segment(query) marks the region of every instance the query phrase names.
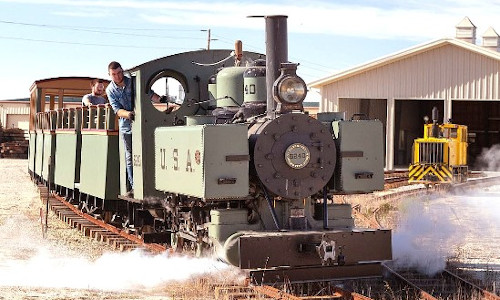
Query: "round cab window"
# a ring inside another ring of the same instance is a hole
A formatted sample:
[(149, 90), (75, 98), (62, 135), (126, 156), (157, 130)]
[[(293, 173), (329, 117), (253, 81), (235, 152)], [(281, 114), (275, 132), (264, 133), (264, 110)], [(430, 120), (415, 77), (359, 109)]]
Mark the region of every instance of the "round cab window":
[(183, 85), (176, 79), (172, 77), (168, 76), (164, 76), (156, 79), (151, 86), (151, 89), (157, 94), (162, 97), (162, 103), (153, 103), (154, 107), (158, 110), (163, 112), (167, 109), (168, 102), (173, 103), (180, 105), (182, 104), (185, 98), (185, 91)]

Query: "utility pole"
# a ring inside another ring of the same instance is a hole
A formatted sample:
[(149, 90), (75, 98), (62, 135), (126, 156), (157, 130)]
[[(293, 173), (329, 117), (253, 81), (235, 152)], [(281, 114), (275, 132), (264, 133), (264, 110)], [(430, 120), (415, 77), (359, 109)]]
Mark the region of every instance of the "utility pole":
[(211, 31), (209, 28), (207, 31), (207, 37), (208, 35), (207, 40), (207, 50), (210, 50), (211, 32)]
[(212, 39), (211, 36), (211, 29), (203, 29), (199, 31), (206, 32), (207, 32), (207, 45), (206, 50), (210, 50), (210, 45), (211, 41), (218, 40), (216, 39)]

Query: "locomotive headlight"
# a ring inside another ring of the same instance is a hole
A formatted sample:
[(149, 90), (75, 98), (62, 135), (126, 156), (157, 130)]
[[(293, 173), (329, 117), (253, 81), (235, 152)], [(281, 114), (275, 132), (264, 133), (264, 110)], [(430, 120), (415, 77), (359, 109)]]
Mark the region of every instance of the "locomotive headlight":
[(284, 105), (290, 105), (294, 106), (301, 105), (305, 98), (307, 93), (307, 87), (303, 79), (296, 75), (297, 64), (289, 63), (281, 63), (281, 74), (276, 80), (273, 85), (273, 96), (276, 101)]
[(299, 103), (304, 100), (307, 92), (306, 84), (300, 77), (296, 76), (285, 76), (277, 85), (277, 95), (281, 102), (292, 104)]

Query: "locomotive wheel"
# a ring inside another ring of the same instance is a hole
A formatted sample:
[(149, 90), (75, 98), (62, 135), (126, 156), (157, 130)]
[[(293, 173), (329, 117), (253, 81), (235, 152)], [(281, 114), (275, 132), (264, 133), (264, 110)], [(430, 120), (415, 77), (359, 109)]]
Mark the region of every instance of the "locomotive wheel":
[(171, 246), (174, 252), (178, 252), (176, 253), (182, 252), (184, 244), (184, 242), (183, 238), (179, 236), (179, 233), (172, 233), (171, 236)]

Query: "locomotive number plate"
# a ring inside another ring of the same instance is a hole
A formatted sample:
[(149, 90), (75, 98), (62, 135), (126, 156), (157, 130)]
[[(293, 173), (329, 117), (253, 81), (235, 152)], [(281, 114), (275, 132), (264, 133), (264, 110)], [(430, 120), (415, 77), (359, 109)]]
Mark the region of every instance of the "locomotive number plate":
[(310, 159), (310, 152), (308, 148), (304, 145), (300, 143), (294, 143), (287, 148), (285, 152), (285, 159), (287, 163), (291, 168), (296, 169), (301, 169), (305, 167), (308, 163)]

